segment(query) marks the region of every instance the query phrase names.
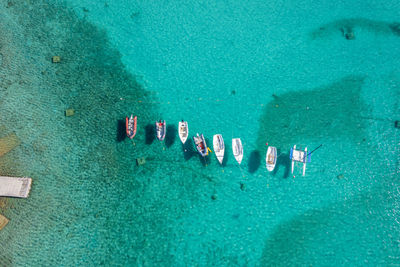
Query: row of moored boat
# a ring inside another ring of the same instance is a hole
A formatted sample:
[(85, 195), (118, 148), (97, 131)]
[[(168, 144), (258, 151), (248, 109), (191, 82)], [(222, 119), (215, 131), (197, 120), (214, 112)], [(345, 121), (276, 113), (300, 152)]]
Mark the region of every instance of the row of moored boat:
[[(221, 134), (215, 134), (213, 137), (213, 146), (216, 157), (220, 164), (222, 164), (224, 159), (225, 151), (225, 146), (223, 138)], [(209, 147), (207, 147), (206, 141), (203, 135), (197, 133), (196, 136), (193, 136), (193, 140), (197, 151), (202, 157), (206, 157), (209, 153), (211, 151)], [(237, 162), (241, 164), (243, 157), (243, 148), (242, 143), (240, 138), (232, 138), (232, 148), (233, 154)], [(269, 171), (272, 171), (275, 167), (277, 159), (277, 151), (275, 147), (269, 146), (267, 151), (266, 160), (266, 166)], [(132, 139), (136, 135), (137, 127), (137, 116), (130, 115), (132, 116), (126, 118), (126, 133), (128, 137)], [(189, 134), (189, 130), (187, 121), (181, 120), (178, 125), (178, 131), (179, 137), (183, 145), (187, 141)], [(166, 133), (166, 124), (165, 120), (160, 120), (155, 122), (156, 134), (157, 139), (161, 141), (164, 140)]]

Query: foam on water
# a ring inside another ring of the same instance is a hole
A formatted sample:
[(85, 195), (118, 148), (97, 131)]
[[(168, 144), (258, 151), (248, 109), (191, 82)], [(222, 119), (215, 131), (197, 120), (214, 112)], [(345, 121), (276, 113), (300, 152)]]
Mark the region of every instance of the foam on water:
[[(2, 200), (0, 209), (11, 221), (1, 232), (0, 265), (208, 265), (270, 265), (397, 264), (400, 256), (398, 249), (399, 232), (399, 132), (392, 124), (400, 112), (399, 38), (395, 11), (400, 7), (398, 1), (303, 4), (279, 1), (242, 3), (236, 1), (170, 2), (166, 3), (129, 1), (22, 1), (2, 5), (0, 21), (0, 137), (15, 133), (21, 144), (0, 158), (1, 175), (30, 176), (35, 179), (29, 200)], [(191, 139), (183, 148), (176, 134), (179, 119), (189, 120), (189, 134), (204, 133), (210, 146), (213, 134), (222, 133), (226, 144), (226, 160), (221, 168), (212, 153), (205, 161), (195, 153)], [(322, 143), (323, 147), (313, 154), (305, 177), (300, 176), (300, 165), (295, 170), (296, 179), (291, 178), (288, 149), (295, 144), (311, 149)], [(264, 167), (265, 142), (278, 147), (281, 153), (276, 170), (269, 174)], [(138, 115), (138, 133), (132, 142), (124, 137), (124, 117), (131, 113)], [(244, 161), (239, 168), (231, 154), (231, 137), (241, 137), (244, 147)], [(166, 119), (168, 127), (165, 143), (154, 139), (154, 120)], [(66, 108), (74, 108), (76, 113), (72, 118), (63, 116)], [(346, 40), (343, 30), (355, 32), (355, 40)], [(137, 157), (146, 157), (146, 164), (139, 167), (134, 163)], [(53, 55), (61, 56), (60, 64), (50, 63)]]

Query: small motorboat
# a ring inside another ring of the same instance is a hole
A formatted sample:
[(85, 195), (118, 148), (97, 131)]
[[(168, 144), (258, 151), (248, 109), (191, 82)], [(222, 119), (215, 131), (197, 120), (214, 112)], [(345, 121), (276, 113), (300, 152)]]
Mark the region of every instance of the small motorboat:
[(165, 120), (163, 121), (161, 120), (155, 123), (156, 127), (156, 133), (158, 140), (162, 141), (163, 140), (164, 140), (166, 133), (166, 124)]
[(213, 136), (213, 144), (214, 152), (217, 158), (220, 163), (221, 164), (222, 164), (224, 156), (225, 150), (224, 141), (221, 134), (217, 134)]
[(180, 141), (181, 139), (182, 144), (185, 144), (186, 140), (187, 140), (189, 131), (188, 129), (188, 125), (187, 121), (183, 121), (183, 119), (179, 124), (178, 130)]
[(266, 158), (266, 167), (268, 171), (273, 171), (275, 167), (277, 159), (277, 151), (276, 147), (270, 146), (269, 146), (267, 151)]
[(134, 116), (134, 118), (132, 113), (130, 117), (127, 116), (126, 119), (126, 132), (127, 136), (131, 139), (136, 135), (137, 127), (137, 116)]
[(204, 157), (208, 155), (208, 150), (205, 139), (202, 133), (200, 136), (197, 132), (197, 136), (193, 136), (193, 139), (196, 146), (196, 148), (199, 153), (202, 157)]
[(243, 157), (243, 150), (242, 143), (240, 139), (241, 138), (236, 138), (232, 139), (232, 148), (234, 156), (236, 160), (239, 164), (241, 164)]

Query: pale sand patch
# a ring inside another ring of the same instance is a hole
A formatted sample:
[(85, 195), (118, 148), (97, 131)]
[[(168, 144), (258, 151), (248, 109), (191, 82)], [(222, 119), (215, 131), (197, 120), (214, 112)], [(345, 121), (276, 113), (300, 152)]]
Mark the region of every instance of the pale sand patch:
[(4, 211), (5, 207), (6, 209), (7, 202), (7, 198), (3, 197), (0, 197), (0, 211)]
[(11, 133), (4, 137), (0, 138), (0, 156), (2, 156), (10, 151), (22, 143), (15, 133)]
[(2, 215), (0, 215), (0, 230), (6, 226), (9, 221), (7, 218)]

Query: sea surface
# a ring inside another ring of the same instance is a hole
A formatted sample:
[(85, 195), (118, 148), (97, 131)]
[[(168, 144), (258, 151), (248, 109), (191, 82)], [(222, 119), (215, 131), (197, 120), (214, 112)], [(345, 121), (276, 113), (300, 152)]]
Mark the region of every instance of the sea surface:
[[(301, 1), (247, 1), (229, 0), (205, 1), (64, 0), (3, 0), (0, 4), (0, 138), (15, 133), (21, 144), (0, 158), (0, 175), (33, 177), (34, 182), (29, 199), (0, 199), (0, 213), (11, 220), (0, 233), (0, 266), (271, 266), (400, 266), (400, 129), (395, 129), (395, 121), (400, 119), (400, 4), (399, 0)], [(221, 167), (212, 152), (205, 160), (196, 153), (191, 138), (183, 147), (177, 135), (178, 120), (188, 120), (190, 136), (203, 132), (212, 151), (212, 135), (223, 134), (227, 150)], [(310, 151), (322, 144), (312, 155), (304, 177), (300, 163), (291, 174), (289, 151), (293, 144)], [(274, 172), (268, 172), (265, 167), (266, 143), (278, 148), (279, 158)], [(125, 138), (124, 119), (132, 113), (138, 116), (138, 133), (133, 140)], [(241, 138), (244, 148), (244, 158), (241, 165), (237, 164), (231, 151), (231, 138)], [(162, 143), (154, 138), (154, 121), (165, 118), (167, 125), (167, 137)], [(69, 107), (75, 110), (75, 116), (66, 117), (64, 113)], [(146, 158), (145, 165), (137, 166), (136, 158)], [(52, 63), (52, 56), (60, 56), (62, 62)]]

